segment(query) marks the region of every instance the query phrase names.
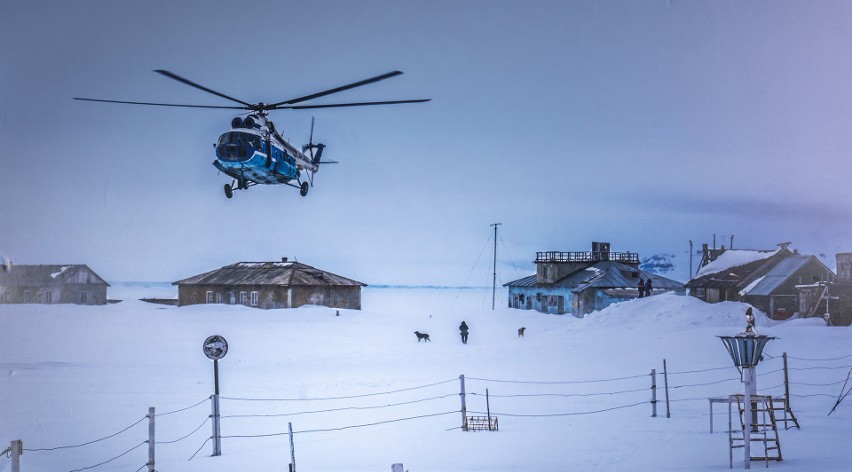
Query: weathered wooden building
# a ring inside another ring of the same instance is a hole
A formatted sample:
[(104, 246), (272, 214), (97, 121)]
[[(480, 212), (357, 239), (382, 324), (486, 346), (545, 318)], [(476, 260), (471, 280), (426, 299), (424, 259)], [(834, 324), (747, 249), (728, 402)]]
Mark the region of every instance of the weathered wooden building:
[(639, 280), (652, 280), (652, 295), (674, 290), (683, 291), (682, 283), (639, 269), (639, 256), (635, 253), (611, 252), (609, 243), (593, 243), (592, 252), (565, 252), (553, 251), (536, 253), (536, 274), (504, 284), (508, 289), (508, 307), (554, 314), (572, 314), (578, 318), (593, 311), (600, 310), (614, 303), (639, 297), (638, 286)]
[(18, 265), (6, 264), (0, 270), (0, 303), (80, 304), (85, 305), (99, 305), (106, 304), (108, 283), (86, 265), (80, 264), (56, 265)]
[(754, 251), (744, 250), (727, 250), (720, 253), (699, 270), (695, 277), (686, 284), (691, 295), (710, 303), (725, 301), (738, 301), (751, 304), (774, 319), (785, 319), (799, 311), (799, 293), (797, 286), (832, 280), (834, 276), (833, 272), (814, 256), (801, 255), (788, 249), (788, 243), (782, 243), (779, 249)]
[(353, 309), (361, 309), (361, 288), (366, 284), (306, 265), (283, 258), (281, 262), (242, 262), (233, 264), (208, 272), (174, 282), (178, 289), (178, 306), (198, 304), (239, 304), (266, 309), (283, 308), (293, 308), (305, 305), (322, 305), (334, 308)]
[(798, 292), (799, 314), (803, 317), (820, 317), (827, 320), (828, 324), (835, 326), (852, 326), (852, 253), (838, 253), (836, 257), (836, 267), (837, 273), (834, 280), (796, 286)]

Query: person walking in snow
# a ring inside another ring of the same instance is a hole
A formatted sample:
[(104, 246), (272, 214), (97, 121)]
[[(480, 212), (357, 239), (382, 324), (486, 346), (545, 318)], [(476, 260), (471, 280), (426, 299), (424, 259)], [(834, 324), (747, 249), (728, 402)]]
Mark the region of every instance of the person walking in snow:
[(467, 343), (468, 337), (469, 328), (465, 321), (462, 321), (460, 326), (459, 327), (462, 342), (465, 344)]
[(644, 296), (645, 288), (645, 283), (643, 278), (640, 278), (638, 285), (639, 298), (641, 298)]
[(645, 295), (646, 297), (650, 297), (651, 296), (652, 284), (652, 278), (651, 280), (650, 276), (645, 285)]

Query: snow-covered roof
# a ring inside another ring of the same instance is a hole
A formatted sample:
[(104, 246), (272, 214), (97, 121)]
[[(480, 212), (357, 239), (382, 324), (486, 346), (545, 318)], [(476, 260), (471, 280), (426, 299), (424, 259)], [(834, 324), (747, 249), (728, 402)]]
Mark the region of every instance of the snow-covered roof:
[(694, 278), (698, 278), (705, 275), (718, 273), (733, 267), (744, 265), (760, 260), (766, 259), (778, 253), (781, 249), (768, 251), (764, 250), (733, 250), (729, 249), (724, 252), (715, 260), (700, 269), (697, 273)]

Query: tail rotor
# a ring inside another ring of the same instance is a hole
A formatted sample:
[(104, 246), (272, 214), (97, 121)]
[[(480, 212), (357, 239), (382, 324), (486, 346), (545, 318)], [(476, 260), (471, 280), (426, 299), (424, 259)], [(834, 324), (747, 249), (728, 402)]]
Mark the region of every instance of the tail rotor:
[(319, 165), (321, 161), (321, 158), (325, 145), (321, 143), (313, 144), (313, 135), (315, 120), (312, 116), (310, 136), (308, 144), (302, 146), (302, 152), (309, 152), (310, 157), (311, 161), (314, 165)]

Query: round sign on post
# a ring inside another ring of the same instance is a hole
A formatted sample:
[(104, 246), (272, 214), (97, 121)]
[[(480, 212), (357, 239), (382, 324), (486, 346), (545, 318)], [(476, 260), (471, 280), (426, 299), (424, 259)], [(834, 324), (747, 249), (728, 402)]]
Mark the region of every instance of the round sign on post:
[(211, 335), (204, 341), (203, 348), (204, 354), (209, 358), (213, 360), (218, 360), (223, 358), (227, 354), (228, 348), (228, 344), (224, 337), (217, 335)]

